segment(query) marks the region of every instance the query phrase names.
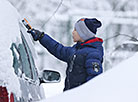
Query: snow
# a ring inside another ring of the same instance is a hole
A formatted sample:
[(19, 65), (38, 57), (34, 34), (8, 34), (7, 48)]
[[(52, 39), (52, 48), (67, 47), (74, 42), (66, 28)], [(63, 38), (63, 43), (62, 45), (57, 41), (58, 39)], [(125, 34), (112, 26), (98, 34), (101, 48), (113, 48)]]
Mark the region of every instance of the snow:
[(65, 92), (54, 97), (49, 98), (45, 100), (39, 101), (42, 102), (77, 102), (98, 102), (138, 102), (138, 97), (137, 99), (138, 91), (138, 73), (137, 75), (138, 70), (137, 65), (138, 67), (137, 59), (138, 61), (138, 54), (137, 52), (134, 56), (126, 60), (115, 67), (98, 76), (92, 80), (81, 86), (71, 90)]
[[(108, 71), (85, 84), (75, 89), (66, 92), (61, 94), (64, 86), (64, 80), (60, 83), (47, 84), (43, 85), (45, 88), (46, 96), (51, 98), (41, 101), (44, 102), (59, 102), (57, 101), (66, 102), (74, 101), (85, 102), (93, 102), (91, 101), (100, 102), (110, 102), (108, 101), (115, 102), (115, 101), (122, 102), (127, 102), (131, 101), (134, 102), (138, 102), (138, 98), (137, 100), (136, 97), (138, 90), (138, 79), (135, 79), (138, 77), (137, 73), (138, 69), (135, 69), (138, 65), (136, 62), (138, 59), (138, 53), (131, 58), (125, 61), (116, 67)], [(0, 17), (0, 24), (3, 24), (0, 27), (0, 47), (1, 45), (0, 52), (0, 85), (6, 85), (9, 91), (13, 92), (19, 96), (21, 96), (20, 87), (19, 82), (14, 73), (12, 66), (12, 54), (10, 50), (10, 46), (11, 42), (19, 42), (20, 40), (18, 37), (19, 31), (18, 22), (19, 16), (16, 10), (5, 0), (0, 0), (0, 14), (3, 14)], [(66, 2), (70, 2), (67, 8), (71, 8), (72, 9), (64, 12), (61, 12), (65, 10), (60, 9), (52, 19), (50, 24), (47, 24), (46, 31), (50, 32), (52, 34), (54, 28), (55, 33), (59, 32), (59, 25), (56, 30), (54, 23), (58, 24), (60, 20), (65, 22), (68, 18), (72, 18), (74, 21), (78, 18), (83, 15), (95, 16), (100, 18), (103, 22), (103, 27), (105, 30), (101, 32), (105, 32), (106, 28), (110, 23), (119, 24), (125, 24), (138, 25), (136, 17), (137, 17), (137, 11), (115, 12), (111, 11), (111, 5), (105, 0), (101, 0), (98, 3), (96, 0), (87, 2), (84, 0), (80, 3), (81, 2), (75, 1), (65, 0), (64, 6), (61, 7), (66, 7)], [(61, 1), (57, 1), (53, 4), (54, 5), (50, 4), (50, 0), (43, 0), (43, 2), (39, 2), (39, 0), (34, 1), (30, 1), (25, 0), (20, 2), (17, 0), (13, 0), (20, 4), (17, 8), (21, 11), (22, 15), (28, 16), (33, 15), (31, 23), (37, 22), (35, 26), (40, 26), (42, 22), (46, 21), (42, 21), (49, 18), (55, 10), (57, 5)], [(57, 59), (50, 57), (45, 54), (46, 58), (45, 67), (55, 67), (60, 70), (65, 67), (64, 65), (59, 64), (59, 65), (55, 63)], [(22, 2), (27, 4), (28, 8), (26, 7), (28, 11), (23, 7)], [(33, 6), (36, 1), (41, 4)], [(51, 9), (48, 13), (46, 9)], [(128, 0), (123, 0), (122, 3), (127, 1)], [(59, 37), (59, 35), (54, 35), (55, 37)], [(55, 98), (50, 96), (52, 96), (56, 94)], [(34, 12), (35, 10), (38, 13), (34, 14)], [(39, 6), (43, 3), (43, 7)], [(5, 18), (9, 18), (6, 21)], [(103, 34), (107, 36), (109, 34)], [(112, 42), (110, 46), (113, 46)], [(29, 12), (29, 10), (33, 12)], [(123, 19), (121, 18), (126, 17)], [(124, 30), (128, 31), (127, 29)], [(49, 62), (46, 61), (49, 60)], [(97, 11), (92, 11), (95, 10)], [(64, 42), (65, 44), (65, 39)]]
[[(19, 81), (18, 80), (14, 73), (14, 71), (12, 67), (12, 59), (13, 61), (11, 50), (10, 51), (11, 42), (19, 41), (18, 37), (19, 31), (19, 26), (17, 24), (19, 23), (17, 22), (19, 18), (18, 18), (19, 16), (17, 12), (10, 4), (10, 3), (5, 0), (0, 0), (0, 14), (2, 14), (2, 16), (0, 16), (0, 25), (1, 23), (0, 30), (0, 47), (1, 45), (0, 52), (0, 85), (6, 86), (8, 89), (8, 91), (13, 92), (16, 94), (18, 95), (16, 96), (21, 96), (20, 87)], [(13, 35), (14, 33), (14, 37)]]

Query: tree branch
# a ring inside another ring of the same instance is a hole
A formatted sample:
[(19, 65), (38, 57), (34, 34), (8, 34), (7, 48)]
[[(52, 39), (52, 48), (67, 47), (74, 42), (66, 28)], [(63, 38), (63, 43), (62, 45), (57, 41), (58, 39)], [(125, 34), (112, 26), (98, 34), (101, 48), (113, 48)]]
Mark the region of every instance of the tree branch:
[(47, 22), (48, 23), (51, 19), (56, 13), (62, 4), (63, 2), (63, 0), (61, 0), (60, 3), (56, 9), (53, 13), (48, 19), (42, 26), (42, 28), (44, 28)]

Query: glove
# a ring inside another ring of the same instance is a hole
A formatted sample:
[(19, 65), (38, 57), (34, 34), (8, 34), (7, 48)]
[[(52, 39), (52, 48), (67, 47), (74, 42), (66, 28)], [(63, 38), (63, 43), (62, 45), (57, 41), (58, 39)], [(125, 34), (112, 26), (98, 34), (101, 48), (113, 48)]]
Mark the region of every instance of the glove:
[(27, 32), (31, 34), (35, 42), (36, 41), (42, 39), (44, 35), (44, 32), (40, 32), (40, 31), (33, 28), (33, 29), (28, 30)]

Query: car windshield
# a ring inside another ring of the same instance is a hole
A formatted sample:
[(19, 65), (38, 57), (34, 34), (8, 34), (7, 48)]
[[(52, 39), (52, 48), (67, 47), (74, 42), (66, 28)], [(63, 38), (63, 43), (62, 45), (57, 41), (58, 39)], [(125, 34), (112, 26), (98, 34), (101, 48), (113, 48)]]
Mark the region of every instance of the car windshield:
[(37, 80), (37, 72), (33, 58), (32, 54), (29, 47), (23, 34), (21, 30), (20, 33), (21, 31), (21, 35), (22, 43), (21, 43), (17, 45), (16, 43), (12, 43), (11, 48), (12, 53), (13, 57), (13, 67), (16, 74), (20, 76), (21, 73), (24, 73), (26, 77), (30, 78), (34, 80)]
[(31, 72), (33, 73), (31, 73), (33, 77), (34, 80), (38, 79), (37, 78), (37, 73), (34, 61), (31, 51), (26, 41), (24, 36), (23, 35), (21, 30), (22, 40), (25, 47), (26, 52), (28, 57), (28, 60), (30, 68), (32, 71)]

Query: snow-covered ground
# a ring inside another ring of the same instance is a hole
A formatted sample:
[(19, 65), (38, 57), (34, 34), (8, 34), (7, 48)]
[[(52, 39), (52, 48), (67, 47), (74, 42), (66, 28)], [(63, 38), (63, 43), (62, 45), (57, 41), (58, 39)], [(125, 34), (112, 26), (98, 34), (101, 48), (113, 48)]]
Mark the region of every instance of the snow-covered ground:
[(138, 63), (137, 64), (138, 58), (138, 54), (137, 52), (134, 56), (126, 60), (118, 65), (112, 69), (100, 75), (83, 85), (79, 87), (65, 92), (54, 97), (49, 98), (45, 100), (40, 101), (42, 102), (138, 102), (138, 97), (137, 99), (138, 93), (138, 67), (137, 69)]

